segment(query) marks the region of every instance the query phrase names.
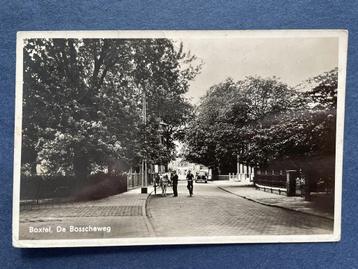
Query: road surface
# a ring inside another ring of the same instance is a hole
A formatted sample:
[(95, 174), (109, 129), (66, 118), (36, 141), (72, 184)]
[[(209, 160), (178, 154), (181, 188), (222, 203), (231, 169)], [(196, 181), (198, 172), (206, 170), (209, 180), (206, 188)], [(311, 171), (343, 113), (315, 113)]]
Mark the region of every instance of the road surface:
[(332, 233), (333, 227), (333, 221), (318, 217), (274, 207), (262, 205), (242, 198), (218, 188), (217, 185), (211, 182), (194, 184), (194, 193), (193, 197), (189, 197), (185, 182), (179, 182), (178, 190), (179, 192), (179, 197), (162, 197), (159, 195), (151, 196), (147, 205), (147, 213), (155, 231), (155, 236), (189, 236), (242, 235), (274, 235), (278, 234), (285, 235), (296, 234), (327, 234)]
[(33, 208), (26, 208), (20, 211), (20, 239), (51, 239), (116, 238), (186, 236), (219, 236), (252, 235), (291, 235), (331, 234), (333, 229), (333, 221), (323, 218), (279, 208), (267, 206), (242, 198), (219, 188), (217, 184), (212, 182), (194, 184), (194, 196), (189, 198), (186, 182), (180, 181), (178, 187), (179, 197), (173, 197), (171, 188), (168, 189), (168, 195), (163, 198), (160, 194), (154, 195), (140, 194), (140, 189), (134, 190), (118, 195), (95, 201), (78, 203), (43, 205)]

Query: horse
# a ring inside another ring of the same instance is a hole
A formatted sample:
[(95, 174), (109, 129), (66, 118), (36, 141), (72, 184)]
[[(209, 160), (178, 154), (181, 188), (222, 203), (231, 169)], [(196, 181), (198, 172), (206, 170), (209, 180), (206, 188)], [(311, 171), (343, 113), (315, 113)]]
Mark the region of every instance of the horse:
[(169, 183), (169, 178), (167, 174), (165, 174), (161, 176), (160, 180), (160, 184), (162, 191), (162, 196), (166, 196), (166, 193), (167, 187)]

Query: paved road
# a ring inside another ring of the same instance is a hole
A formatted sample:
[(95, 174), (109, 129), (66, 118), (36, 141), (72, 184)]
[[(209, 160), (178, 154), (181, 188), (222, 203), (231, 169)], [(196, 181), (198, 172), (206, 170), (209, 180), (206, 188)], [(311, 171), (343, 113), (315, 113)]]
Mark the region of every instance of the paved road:
[[(20, 214), (20, 239), (64, 239), (87, 238), (117, 238), (167, 236), (199, 236), (246, 235), (269, 235), (280, 234), (284, 235), (297, 234), (325, 234), (332, 233), (333, 221), (318, 217), (263, 205), (244, 199), (221, 189), (214, 183), (203, 184), (205, 183), (194, 184), (194, 197), (189, 197), (185, 182), (179, 182), (179, 197), (173, 197), (171, 188), (168, 189), (170, 194), (165, 197), (158, 195), (151, 195), (147, 201), (148, 194), (140, 194), (140, 189), (134, 190), (100, 200), (81, 203), (47, 205), (36, 208), (22, 210)], [(88, 227), (98, 227), (99, 230), (86, 230), (70, 231), (72, 226), (80, 229)], [(38, 232), (31, 232), (30, 229), (36, 229)], [(66, 231), (60, 229), (65, 227)]]
[(213, 183), (204, 184), (200, 183), (194, 185), (194, 196), (189, 198), (185, 182), (180, 182), (178, 187), (179, 191), (179, 197), (173, 197), (169, 194), (166, 198), (159, 195), (150, 196), (147, 206), (147, 212), (156, 236), (172, 236), (241, 235), (272, 235), (279, 234), (283, 235), (298, 234), (328, 234), (333, 232), (333, 221), (322, 218), (300, 213), (263, 205), (250, 201), (227, 192), (220, 189)]

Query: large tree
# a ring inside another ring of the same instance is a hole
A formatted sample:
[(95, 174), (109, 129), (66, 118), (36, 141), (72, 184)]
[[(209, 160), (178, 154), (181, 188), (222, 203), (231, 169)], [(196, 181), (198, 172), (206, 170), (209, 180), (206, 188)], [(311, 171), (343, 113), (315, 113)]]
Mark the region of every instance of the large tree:
[(289, 90), (287, 86), (274, 78), (270, 79), (265, 79), (258, 77), (249, 77), (244, 80), (235, 82), (231, 79), (225, 81), (210, 88), (206, 96), (203, 97), (196, 111), (196, 118), (189, 126), (187, 137), (188, 146), (186, 155), (188, 159), (205, 164), (224, 173), (231, 172), (236, 169), (236, 156), (239, 155), (245, 158), (253, 142), (252, 139), (255, 134), (255, 130), (261, 127), (265, 118), (270, 117), (276, 117), (276, 114), (285, 109), (292, 103), (293, 96), (295, 92)]
[[(251, 157), (255, 159), (255, 155), (260, 153), (266, 156), (266, 163), (273, 159), (284, 159), (305, 157), (307, 159), (318, 156), (334, 156), (335, 150), (336, 113), (338, 77), (338, 70), (337, 68), (307, 80), (306, 87), (296, 98), (296, 106), (279, 114), (273, 121), (269, 119), (263, 128), (257, 130), (257, 135), (258, 141), (256, 150), (252, 150)], [(266, 155), (262, 153), (266, 151)]]
[(241, 162), (256, 166), (264, 166), (278, 159), (303, 158), (321, 156), (334, 155), (335, 145), (335, 129), (337, 90), (337, 68), (306, 81), (308, 86), (302, 92), (290, 88), (276, 78), (265, 79), (258, 77), (249, 77), (243, 80), (236, 82), (230, 79), (212, 87), (202, 99), (196, 110), (196, 117), (189, 125), (186, 138), (187, 146), (186, 155), (187, 159), (207, 165), (222, 172), (226, 173), (235, 171), (236, 157), (239, 156)]
[[(120, 159), (129, 165), (137, 165), (142, 158), (152, 159), (156, 157), (164, 162), (172, 158), (173, 145), (171, 140), (178, 128), (184, 124), (191, 112), (191, 107), (183, 95), (188, 90), (188, 81), (198, 73), (200, 67), (191, 64), (196, 58), (184, 53), (182, 45), (176, 48), (173, 41), (166, 39), (30, 39), (25, 42), (24, 53), (23, 120), (23, 140), (22, 161), (23, 165), (29, 165), (33, 172), (36, 162), (41, 161), (51, 174), (63, 171), (85, 177), (94, 166), (106, 165), (116, 160)], [(163, 125), (167, 142), (163, 151), (163, 144), (158, 137), (163, 134), (163, 128), (159, 128), (159, 124)], [(145, 100), (147, 108), (147, 123), (143, 124), (142, 111)]]

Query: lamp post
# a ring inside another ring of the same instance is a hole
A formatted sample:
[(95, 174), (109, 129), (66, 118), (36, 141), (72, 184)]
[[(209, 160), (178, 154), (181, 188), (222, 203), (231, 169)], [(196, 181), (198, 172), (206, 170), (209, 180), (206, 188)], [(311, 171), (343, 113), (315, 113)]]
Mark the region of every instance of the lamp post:
[[(146, 156), (145, 156), (142, 161), (142, 180), (141, 189), (141, 193), (147, 193), (147, 163)], [(143, 103), (142, 112), (144, 127), (146, 130), (146, 122), (147, 118), (146, 111), (146, 95), (145, 90), (142, 86), (142, 101)], [(144, 132), (145, 137), (144, 138), (146, 142), (146, 135)]]

